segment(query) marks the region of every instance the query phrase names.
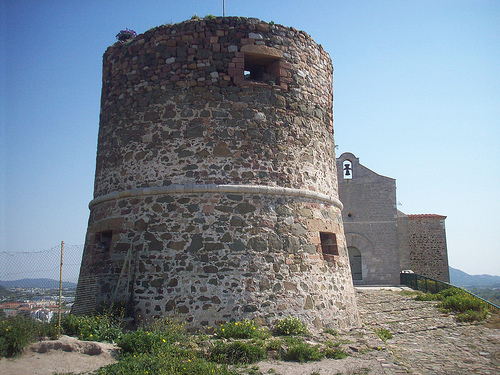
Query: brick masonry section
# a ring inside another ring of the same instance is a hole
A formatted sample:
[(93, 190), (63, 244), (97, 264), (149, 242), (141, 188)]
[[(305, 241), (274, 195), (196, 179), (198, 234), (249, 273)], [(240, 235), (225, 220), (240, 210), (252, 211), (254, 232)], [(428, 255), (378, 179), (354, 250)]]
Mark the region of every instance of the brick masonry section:
[[(179, 316), (194, 326), (212, 325), (220, 322), (250, 318), (266, 325), (288, 315), (300, 316), (313, 329), (327, 327), (349, 328), (359, 324), (338, 197), (333, 132), (333, 70), (330, 56), (304, 32), (247, 18), (229, 17), (212, 20), (195, 20), (154, 28), (128, 41), (110, 46), (104, 55), (103, 83), (94, 192), (74, 311), (84, 313), (113, 302), (123, 303), (135, 321), (167, 315)], [(327, 255), (322, 252), (321, 236), (322, 232), (327, 232), (330, 242)]]

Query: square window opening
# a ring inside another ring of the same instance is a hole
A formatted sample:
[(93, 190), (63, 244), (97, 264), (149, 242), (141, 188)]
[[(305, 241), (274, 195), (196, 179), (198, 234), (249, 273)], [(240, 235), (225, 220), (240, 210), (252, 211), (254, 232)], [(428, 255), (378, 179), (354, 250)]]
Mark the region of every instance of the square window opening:
[(95, 234), (94, 245), (94, 249), (99, 253), (109, 253), (111, 249), (112, 238), (113, 234), (112, 231), (106, 231), (104, 232), (100, 232)]
[(337, 243), (336, 234), (332, 233), (320, 232), (321, 247), (321, 251), (325, 260), (333, 260), (335, 256), (339, 256), (339, 253)]
[(272, 85), (279, 84), (280, 72), (280, 59), (273, 56), (245, 54), (244, 59), (244, 76), (245, 80), (249, 81), (266, 83)]

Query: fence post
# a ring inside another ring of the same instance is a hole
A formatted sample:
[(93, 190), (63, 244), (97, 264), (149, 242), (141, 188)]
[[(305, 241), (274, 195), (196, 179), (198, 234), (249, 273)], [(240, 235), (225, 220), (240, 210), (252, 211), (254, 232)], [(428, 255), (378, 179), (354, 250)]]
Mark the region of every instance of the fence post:
[(62, 298), (62, 279), (63, 261), (64, 241), (62, 241), (61, 244), (60, 268), (59, 298), (58, 315), (58, 337), (60, 337), (61, 333), (61, 318)]

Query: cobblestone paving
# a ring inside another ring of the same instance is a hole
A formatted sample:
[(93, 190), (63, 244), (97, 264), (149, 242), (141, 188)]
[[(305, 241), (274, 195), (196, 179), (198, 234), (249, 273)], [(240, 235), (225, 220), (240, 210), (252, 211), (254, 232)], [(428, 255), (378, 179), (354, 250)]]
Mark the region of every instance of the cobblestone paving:
[[(344, 342), (342, 346), (351, 356), (341, 360), (326, 360), (301, 364), (277, 361), (267, 361), (259, 363), (260, 374), (308, 375), (314, 373), (324, 375), (349, 374), (500, 374), (500, 329), (487, 328), (484, 324), (467, 324), (455, 322), (453, 315), (443, 314), (434, 306), (436, 302), (421, 302), (401, 293), (401, 288), (382, 289), (381, 288), (356, 288), (358, 306), (364, 326), (333, 337), (323, 333), (318, 341), (330, 340)], [(387, 329), (394, 337), (384, 343), (375, 333), (378, 329)]]
[(393, 369), (398, 371), (403, 368), (408, 372), (414, 374), (500, 374), (500, 330), (486, 327), (482, 324), (471, 324), (457, 323), (452, 315), (444, 314), (434, 307), (435, 302), (425, 302), (415, 301), (399, 292), (383, 290), (371, 290), (367, 288), (357, 288), (358, 307), (363, 321), (366, 327), (376, 329), (385, 328), (393, 334), (393, 338), (387, 341), (387, 346), (397, 361), (387, 364), (389, 371), (392, 365), (399, 364)]

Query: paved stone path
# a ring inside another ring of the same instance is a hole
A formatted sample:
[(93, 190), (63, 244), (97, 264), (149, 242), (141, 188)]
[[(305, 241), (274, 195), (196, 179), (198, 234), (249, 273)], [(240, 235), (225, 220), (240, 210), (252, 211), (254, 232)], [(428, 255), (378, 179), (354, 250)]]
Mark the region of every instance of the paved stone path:
[(378, 329), (383, 328), (388, 329), (393, 335), (393, 339), (387, 340), (387, 347), (393, 354), (398, 364), (397, 369), (404, 368), (407, 372), (415, 374), (500, 374), (500, 329), (487, 328), (484, 324), (473, 324), (457, 323), (452, 315), (444, 314), (434, 307), (435, 302), (419, 302), (397, 292), (381, 290), (371, 290), (367, 288), (358, 288), (357, 292), (358, 300), (358, 307), (364, 323), (367, 327)]
[[(273, 373), (287, 375), (308, 375), (315, 372), (323, 375), (348, 374), (500, 374), (500, 329), (489, 328), (482, 324), (473, 324), (457, 323), (452, 315), (443, 314), (434, 306), (437, 302), (421, 302), (401, 293), (402, 288), (382, 289), (381, 288), (355, 288), (361, 317), (364, 324), (361, 328), (333, 337), (323, 334), (320, 341), (328, 339), (344, 342), (343, 347), (350, 353), (350, 357), (340, 360), (326, 360), (304, 364), (270, 361), (258, 363), (262, 374)], [(384, 343), (374, 332), (379, 329), (386, 329), (392, 333), (393, 337)]]

